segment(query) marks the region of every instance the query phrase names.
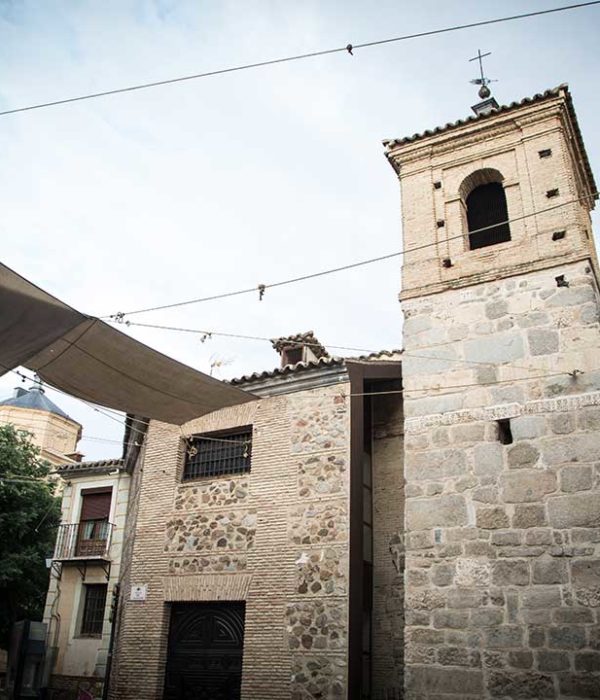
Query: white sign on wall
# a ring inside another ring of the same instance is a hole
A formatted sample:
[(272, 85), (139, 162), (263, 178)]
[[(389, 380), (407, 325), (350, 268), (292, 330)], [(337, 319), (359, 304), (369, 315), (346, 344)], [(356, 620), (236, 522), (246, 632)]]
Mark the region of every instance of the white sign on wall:
[(132, 585), (131, 588), (130, 600), (135, 601), (145, 601), (147, 596), (147, 584), (143, 584), (139, 585)]

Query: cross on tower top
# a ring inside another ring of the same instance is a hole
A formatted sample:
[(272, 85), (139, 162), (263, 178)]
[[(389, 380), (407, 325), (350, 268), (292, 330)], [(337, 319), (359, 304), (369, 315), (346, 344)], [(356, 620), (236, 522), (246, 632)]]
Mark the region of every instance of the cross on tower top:
[(485, 77), (482, 59), (492, 54), (489, 52), (482, 54), (480, 49), (478, 49), (478, 55), (468, 60), (471, 62), (477, 60), (479, 63), (481, 77), (469, 81), (473, 84), (481, 86), (478, 92), (480, 98), (483, 99), (490, 97), (491, 93), (488, 84), (495, 81)]

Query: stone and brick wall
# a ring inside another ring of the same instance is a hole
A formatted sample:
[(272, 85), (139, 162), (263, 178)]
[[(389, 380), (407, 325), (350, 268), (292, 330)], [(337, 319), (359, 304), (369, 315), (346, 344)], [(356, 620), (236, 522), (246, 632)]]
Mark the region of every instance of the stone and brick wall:
[[(125, 596), (118, 643), (118, 667), (113, 676), (112, 699), (162, 698), (170, 601), (245, 600), (246, 608), (242, 692), (244, 700), (310, 699), (319, 691), (324, 698), (343, 698), (346, 691), (347, 606), (348, 582), (349, 402), (340, 395), (349, 391), (347, 382), (339, 385), (275, 396), (210, 414), (180, 428), (151, 422), (140, 480), (138, 511), (128, 584), (147, 584), (147, 601), (138, 603)], [(182, 482), (183, 436), (248, 425), (253, 427), (251, 471), (244, 474)]]
[[(578, 262), (405, 302), (405, 355), (403, 364), (406, 422), (406, 636), (407, 700), (443, 698), (600, 698), (600, 307), (596, 282), (588, 263)], [(557, 286), (556, 276), (564, 275), (570, 286)]]

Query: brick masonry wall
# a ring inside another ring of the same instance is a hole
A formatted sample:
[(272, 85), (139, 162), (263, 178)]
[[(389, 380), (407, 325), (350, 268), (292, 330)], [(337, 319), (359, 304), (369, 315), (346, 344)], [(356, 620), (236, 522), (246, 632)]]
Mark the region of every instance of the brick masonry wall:
[(403, 412), (401, 395), (390, 395), (373, 398), (373, 455), (372, 459), (373, 501), (373, 607), (372, 630), (372, 686), (376, 697), (386, 697), (386, 691), (392, 698), (391, 689), (401, 689), (403, 685), (404, 662), (404, 438)]
[[(390, 148), (388, 155), (401, 173), (403, 244), (405, 249), (417, 249), (404, 255), (401, 299), (407, 299), (467, 285), (589, 257), (600, 276), (591, 235), (590, 200), (576, 202), (590, 192), (581, 176), (580, 161), (563, 97), (523, 107), (517, 112), (498, 114), (494, 119), (478, 120), (434, 137)], [(462, 185), (475, 171), (488, 168), (496, 170), (501, 174), (510, 218), (511, 241), (470, 251), (466, 229), (466, 212)], [(558, 231), (566, 231), (564, 239), (553, 241), (552, 234)], [(551, 149), (550, 157), (540, 159), (539, 150)], [(558, 189), (557, 196), (548, 199), (547, 192)], [(450, 258), (451, 266), (446, 268), (441, 261)], [(531, 214), (548, 210), (536, 216)]]
[[(142, 446), (130, 478), (130, 490), (128, 506), (123, 532), (123, 546), (121, 556), (121, 562), (119, 583), (120, 589), (116, 614), (113, 624), (115, 628), (113, 653), (111, 664), (109, 683), (109, 700), (118, 700), (118, 696), (115, 692), (116, 688), (116, 679), (122, 678), (121, 662), (126, 657), (124, 642), (124, 638), (121, 634), (122, 626), (126, 611), (124, 603), (129, 594), (131, 583), (131, 569), (140, 499), (139, 498), (143, 473), (143, 463), (145, 452), (145, 446)], [(146, 439), (145, 435), (133, 432), (136, 440)]]
[[(162, 697), (168, 633), (169, 603), (179, 600), (246, 600), (242, 697), (246, 700), (312, 699), (320, 691), (323, 697), (344, 697), (346, 680), (348, 542), (349, 404), (340, 394), (349, 392), (349, 384), (268, 398), (213, 413), (180, 428), (151, 422), (141, 476), (138, 510), (129, 583), (149, 586), (146, 602), (133, 602), (125, 595), (112, 697), (121, 700)], [(251, 473), (216, 479), (202, 479), (182, 483), (183, 447), (181, 432), (188, 435), (252, 424), (253, 430)]]
[[(406, 422), (406, 632), (407, 700), (432, 700), (436, 698), (600, 698), (600, 307), (594, 278), (587, 263), (579, 262), (406, 302), (404, 378)], [(509, 419), (513, 442), (502, 439), (498, 421)], [(555, 277), (561, 273), (571, 286), (558, 288)], [(567, 375), (576, 369), (584, 374)]]

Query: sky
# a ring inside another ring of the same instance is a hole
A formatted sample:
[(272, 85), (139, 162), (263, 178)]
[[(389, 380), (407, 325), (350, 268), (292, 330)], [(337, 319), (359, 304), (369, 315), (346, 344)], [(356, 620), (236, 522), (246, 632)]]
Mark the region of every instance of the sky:
[[(357, 50), (167, 86), (0, 117), (0, 233), (2, 262), (79, 310), (99, 317), (273, 282), (402, 250), (398, 180), (384, 157), (381, 141), (422, 131), (469, 115), (477, 91), (468, 81), (479, 73), (470, 59), (479, 49), (493, 53), (485, 62), (495, 96), (502, 105), (569, 82), (593, 171), (600, 177), (600, 133), (595, 127), (600, 106), (597, 76), (600, 69), (600, 6)], [(302, 53), (566, 5), (561, 0), (441, 0), (361, 2), (357, 0), (200, 0), (0, 1), (0, 111), (88, 93)], [(372, 350), (401, 347), (400, 259), (392, 260), (268, 291), (260, 302), (259, 293), (129, 317), (132, 321), (272, 338), (312, 330), (324, 344)], [(279, 359), (268, 342), (200, 336), (131, 326), (121, 330), (179, 360), (222, 379), (276, 367)], [(106, 416), (77, 400), (48, 389), (48, 395), (85, 428), (80, 448), (88, 460), (119, 455), (123, 427), (117, 415)], [(0, 378), (0, 399), (20, 382), (13, 374)]]

